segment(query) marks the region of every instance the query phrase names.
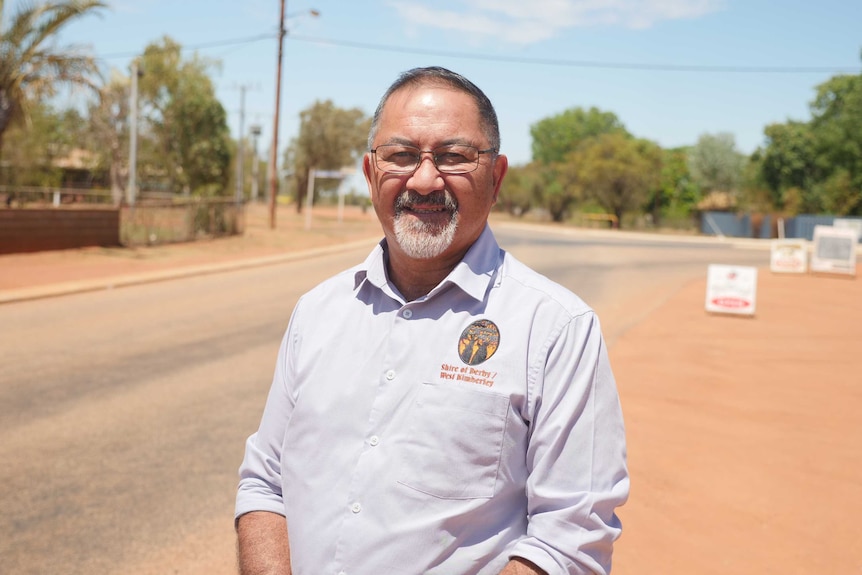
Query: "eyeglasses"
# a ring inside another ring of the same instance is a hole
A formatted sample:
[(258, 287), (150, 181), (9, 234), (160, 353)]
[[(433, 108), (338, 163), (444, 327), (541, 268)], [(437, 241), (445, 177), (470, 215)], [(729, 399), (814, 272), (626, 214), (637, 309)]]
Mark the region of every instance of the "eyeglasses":
[(497, 153), (493, 148), (481, 150), (473, 146), (460, 144), (441, 146), (432, 150), (422, 150), (414, 146), (399, 144), (385, 144), (369, 151), (375, 156), (377, 167), (385, 173), (404, 175), (414, 173), (421, 163), (422, 154), (429, 153), (437, 170), (442, 173), (449, 174), (463, 174), (473, 172), (478, 168), (480, 155)]

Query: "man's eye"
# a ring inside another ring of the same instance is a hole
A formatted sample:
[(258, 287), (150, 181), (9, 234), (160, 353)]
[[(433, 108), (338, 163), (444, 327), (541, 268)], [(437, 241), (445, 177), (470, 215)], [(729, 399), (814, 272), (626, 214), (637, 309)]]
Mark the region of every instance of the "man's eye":
[(407, 165), (416, 161), (417, 156), (415, 153), (408, 151), (396, 151), (386, 156), (386, 160), (390, 162)]
[(469, 163), (469, 161), (464, 155), (454, 152), (447, 152), (436, 155), (436, 159), (438, 164), (449, 165), (455, 165), (465, 163)]

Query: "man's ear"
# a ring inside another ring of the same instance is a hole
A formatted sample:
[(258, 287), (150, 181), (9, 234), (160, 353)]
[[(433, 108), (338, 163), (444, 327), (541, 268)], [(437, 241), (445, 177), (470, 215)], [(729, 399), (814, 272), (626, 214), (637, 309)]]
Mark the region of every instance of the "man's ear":
[(373, 182), (374, 182), (373, 175), (373, 169), (371, 163), (371, 153), (367, 152), (364, 156), (362, 165), (363, 173), (365, 177), (370, 197), (374, 200), (374, 195), (376, 191)]
[(508, 170), (508, 160), (507, 156), (500, 154), (495, 159), (492, 175), (492, 183), (494, 188), (493, 197), (493, 202), (496, 204), (501, 186), (503, 180)]

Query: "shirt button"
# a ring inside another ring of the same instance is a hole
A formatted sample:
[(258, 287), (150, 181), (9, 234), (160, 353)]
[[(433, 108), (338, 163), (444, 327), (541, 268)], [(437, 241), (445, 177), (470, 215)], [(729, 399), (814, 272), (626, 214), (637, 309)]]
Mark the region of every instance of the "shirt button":
[(379, 437), (375, 435), (370, 437), (369, 442), (371, 446), (377, 446), (379, 443)]
[(395, 371), (393, 370), (388, 370), (385, 374), (386, 379), (391, 381), (392, 380), (395, 378)]
[(360, 503), (356, 502), (358, 503), (354, 503), (351, 507), (351, 511), (355, 514), (360, 512), (362, 508)]
[(403, 310), (402, 315), (405, 319), (411, 319), (413, 314), (412, 310), (410, 309), (407, 309)]

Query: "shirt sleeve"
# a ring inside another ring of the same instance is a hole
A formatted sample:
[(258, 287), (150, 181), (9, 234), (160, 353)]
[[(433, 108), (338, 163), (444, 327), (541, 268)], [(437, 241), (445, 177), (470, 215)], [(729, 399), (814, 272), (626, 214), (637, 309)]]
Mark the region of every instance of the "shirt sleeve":
[(291, 386), (294, 363), (294, 349), (297, 344), (296, 315), (295, 311), (280, 346), (273, 379), (264, 410), (259, 429), (247, 439), (244, 458), (239, 470), (239, 483), (236, 500), (235, 517), (254, 511), (267, 511), (285, 515), (282, 493), (281, 472), (281, 457), (286, 426), (295, 405), (295, 398), (291, 391)]
[(548, 343), (540, 365), (534, 366), (531, 374), (536, 389), (534, 415), (527, 456), (528, 474), (526, 492), (528, 500), (528, 535), (517, 543), (510, 554), (528, 559), (551, 575), (596, 573), (604, 575), (610, 572), (613, 542), (619, 537), (622, 526), (614, 510), (626, 501), (629, 491), (624, 428), (619, 398), (598, 321), (593, 311), (573, 317)]

